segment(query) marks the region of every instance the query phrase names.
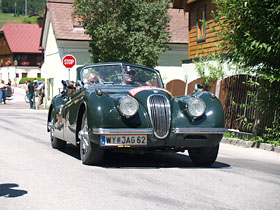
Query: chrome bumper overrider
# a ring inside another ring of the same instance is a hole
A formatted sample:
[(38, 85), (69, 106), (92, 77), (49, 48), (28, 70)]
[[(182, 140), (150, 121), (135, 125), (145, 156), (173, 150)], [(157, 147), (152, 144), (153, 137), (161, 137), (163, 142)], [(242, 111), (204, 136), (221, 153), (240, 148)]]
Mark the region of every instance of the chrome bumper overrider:
[(227, 132), (227, 129), (225, 128), (174, 128), (173, 131), (174, 133), (179, 134), (223, 134)]
[(142, 128), (138, 129), (105, 129), (99, 128), (97, 129), (92, 129), (93, 134), (143, 134), (141, 135), (146, 134), (152, 134), (152, 129), (146, 128), (140, 129)]

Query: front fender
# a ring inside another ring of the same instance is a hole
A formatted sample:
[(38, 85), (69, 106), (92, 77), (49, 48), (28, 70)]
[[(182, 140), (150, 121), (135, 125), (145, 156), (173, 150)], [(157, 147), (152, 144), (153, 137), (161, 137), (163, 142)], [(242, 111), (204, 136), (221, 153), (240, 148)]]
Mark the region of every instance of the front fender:
[(186, 102), (189, 98), (194, 96), (192, 96), (180, 97), (173, 100), (172, 107), (173, 118), (172, 119), (172, 126), (173, 128), (180, 127), (189, 127), (218, 128), (224, 128), (225, 126), (224, 114), (222, 106), (220, 102), (212, 93), (203, 91), (205, 92), (200, 92), (194, 97), (197, 97), (201, 99), (205, 102), (206, 106), (206, 109), (204, 114), (200, 117), (196, 119), (194, 119), (190, 116), (189, 115), (186, 108)]

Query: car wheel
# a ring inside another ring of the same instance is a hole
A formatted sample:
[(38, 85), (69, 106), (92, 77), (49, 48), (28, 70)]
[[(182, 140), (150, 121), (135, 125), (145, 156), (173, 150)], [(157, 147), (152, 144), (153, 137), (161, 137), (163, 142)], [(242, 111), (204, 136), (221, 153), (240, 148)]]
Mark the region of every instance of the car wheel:
[(189, 156), (195, 165), (200, 166), (208, 166), (212, 165), (215, 161), (217, 157), (219, 149), (219, 143), (217, 146), (213, 147), (194, 148), (192, 148), (188, 149)]
[(83, 164), (90, 165), (95, 165), (101, 162), (102, 159), (104, 154), (104, 150), (100, 148), (100, 147), (89, 140), (88, 129), (87, 119), (86, 114), (84, 114), (82, 120), (81, 130), (79, 131), (80, 145), (80, 157)]
[(63, 149), (66, 145), (66, 141), (64, 141), (55, 137), (54, 138), (53, 132), (54, 134), (54, 119), (52, 114), (52, 117), (49, 128), (50, 129), (50, 133), (51, 145), (54, 149)]

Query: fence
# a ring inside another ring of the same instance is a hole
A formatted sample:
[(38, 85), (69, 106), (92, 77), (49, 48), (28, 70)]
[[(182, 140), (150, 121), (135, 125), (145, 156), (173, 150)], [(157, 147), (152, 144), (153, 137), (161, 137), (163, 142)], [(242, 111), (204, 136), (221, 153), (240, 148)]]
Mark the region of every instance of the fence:
[[(253, 133), (255, 132), (262, 133), (265, 131), (265, 127), (271, 127), (273, 119), (275, 113), (267, 111), (263, 114), (257, 110), (253, 103), (253, 97), (247, 93), (252, 92), (250, 93), (257, 94), (258, 89), (256, 87), (248, 86), (247, 83), (250, 79), (256, 80), (256, 78), (246, 75), (235, 75), (220, 81), (212, 81), (211, 85), (205, 89), (215, 94), (220, 100), (224, 110), (225, 116), (225, 123), (227, 128), (236, 129), (245, 132), (249, 132)], [(188, 84), (187, 89), (187, 94), (191, 94), (193, 92), (195, 84), (199, 83), (203, 83), (203, 79), (198, 79)], [(176, 92), (176, 90), (182, 88), (182, 84), (174, 81), (172, 85), (173, 85), (173, 89), (171, 91), (174, 96), (182, 95), (182, 89), (181, 92)], [(262, 85), (272, 85), (259, 80), (258, 80)], [(275, 88), (280, 87), (279, 82), (278, 84), (273, 84)], [(170, 88), (168, 85), (166, 89)], [(185, 93), (185, 87), (184, 90)]]
[(186, 83), (184, 81), (176, 79), (171, 81), (166, 84), (166, 89), (171, 92), (174, 97), (183, 96), (185, 95)]

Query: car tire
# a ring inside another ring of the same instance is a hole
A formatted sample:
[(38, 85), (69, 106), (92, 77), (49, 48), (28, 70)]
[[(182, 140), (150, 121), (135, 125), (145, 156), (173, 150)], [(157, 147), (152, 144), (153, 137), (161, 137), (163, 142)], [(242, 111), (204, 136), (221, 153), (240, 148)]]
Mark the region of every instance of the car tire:
[(211, 147), (196, 148), (192, 148), (188, 149), (189, 156), (193, 162), (196, 166), (209, 166), (213, 164), (216, 160), (218, 154), (219, 148), (219, 143), (217, 146)]
[(85, 113), (82, 118), (81, 130), (79, 131), (80, 145), (80, 157), (83, 164), (90, 165), (95, 165), (99, 164), (102, 160), (104, 154), (104, 150), (89, 140), (88, 130), (87, 117)]
[(54, 134), (54, 117), (52, 112), (52, 117), (51, 122), (52, 126), (50, 126), (50, 136), (51, 144), (52, 148), (57, 149), (61, 149), (65, 148), (66, 145), (66, 141), (64, 141), (55, 137), (54, 138), (53, 132)]

